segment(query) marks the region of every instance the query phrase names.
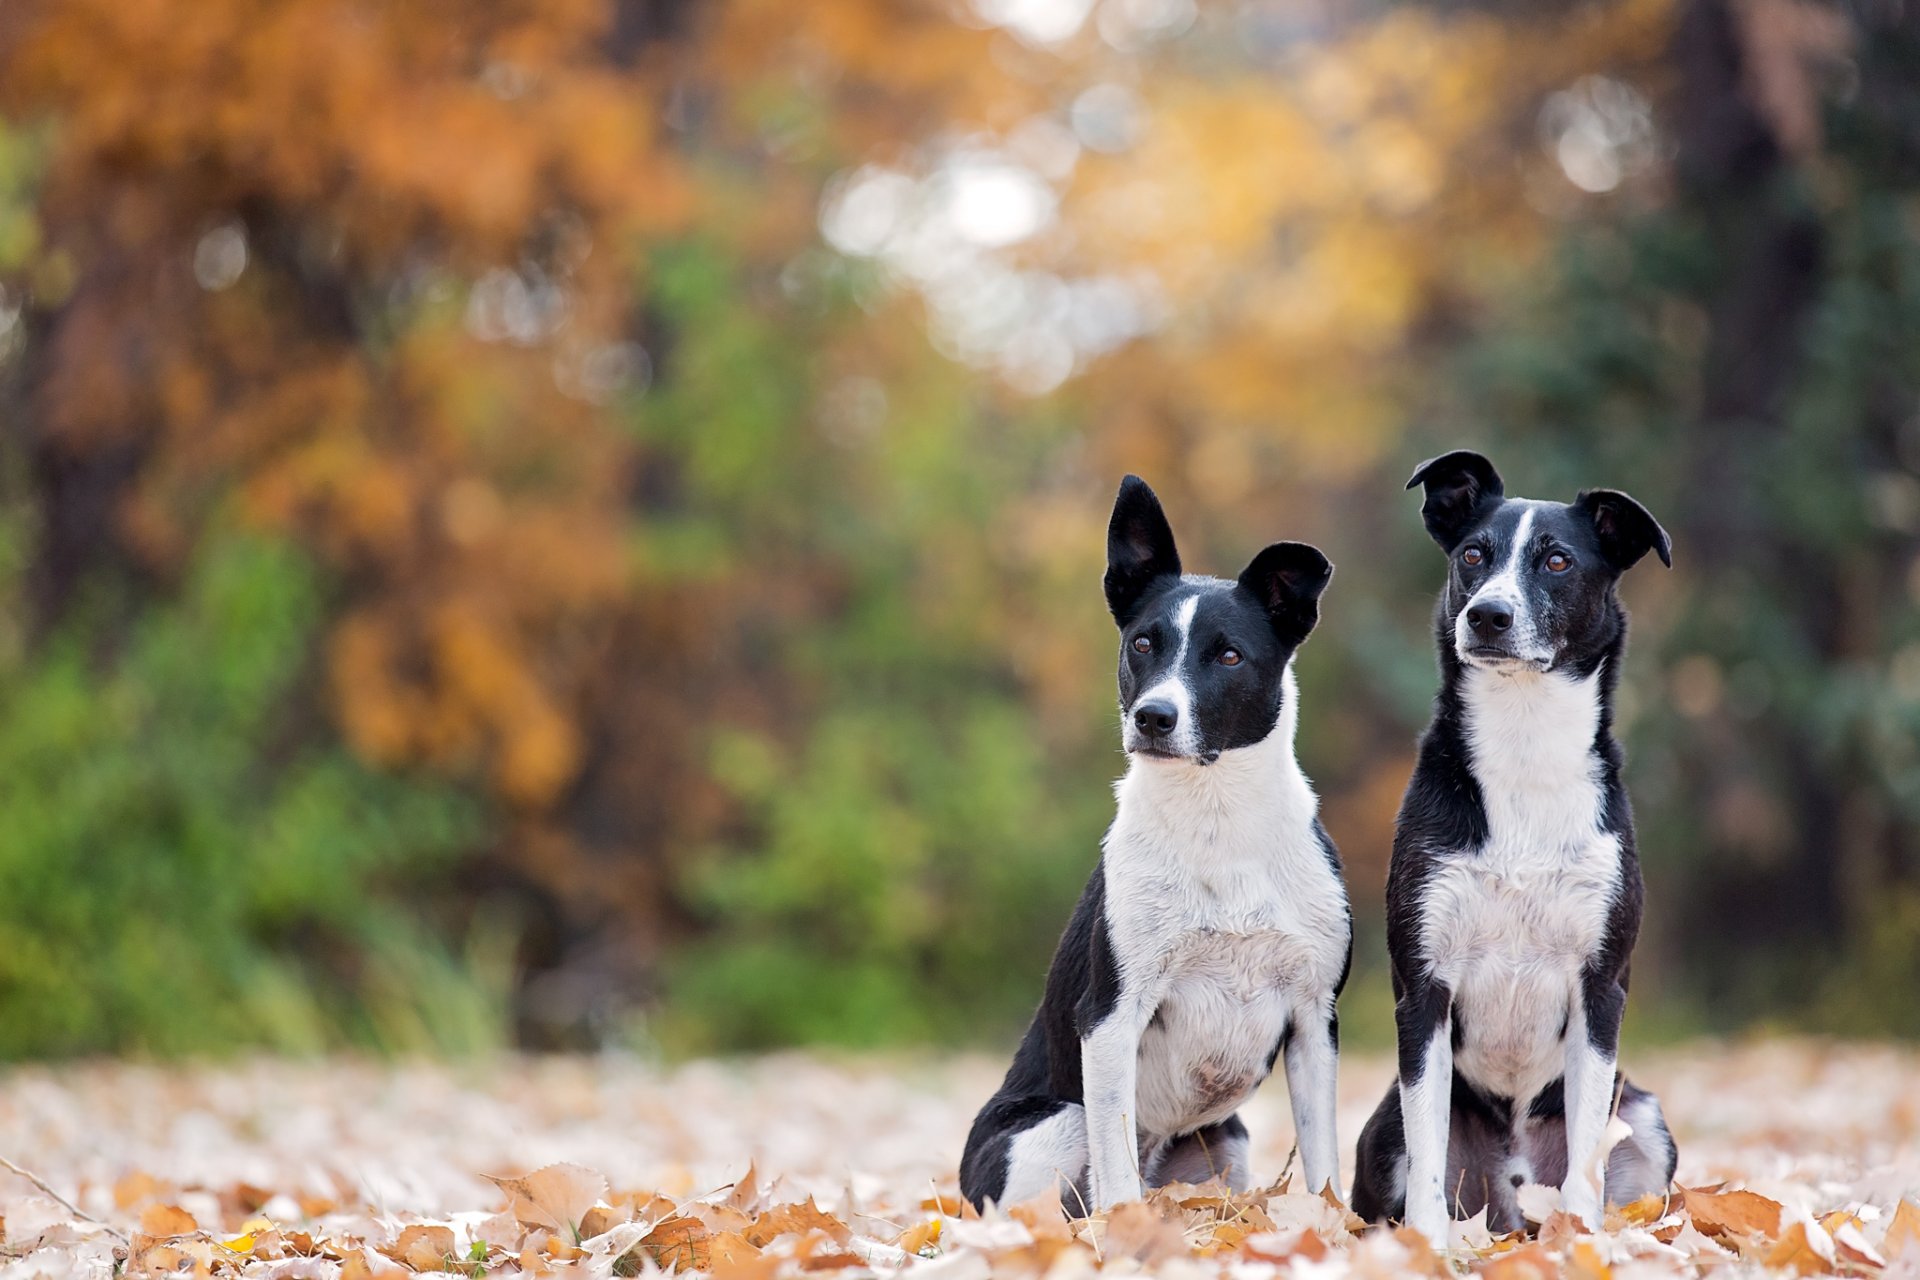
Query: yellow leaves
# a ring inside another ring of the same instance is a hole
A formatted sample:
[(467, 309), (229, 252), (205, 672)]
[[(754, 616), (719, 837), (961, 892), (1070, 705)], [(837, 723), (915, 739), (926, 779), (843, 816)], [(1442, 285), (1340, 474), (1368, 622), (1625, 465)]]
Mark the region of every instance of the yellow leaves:
[(938, 1217), (933, 1217), (911, 1227), (902, 1232), (895, 1242), (903, 1252), (915, 1255), (923, 1254), (938, 1246), (942, 1228), (942, 1220)]

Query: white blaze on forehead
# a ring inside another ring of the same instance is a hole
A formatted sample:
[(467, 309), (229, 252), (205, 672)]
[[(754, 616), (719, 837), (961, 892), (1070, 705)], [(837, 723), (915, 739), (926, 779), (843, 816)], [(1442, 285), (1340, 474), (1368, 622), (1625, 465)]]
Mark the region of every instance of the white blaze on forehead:
[(1185, 664), (1193, 623), (1200, 597), (1195, 593), (1181, 600), (1175, 609), (1172, 621), (1178, 636), (1178, 642), (1175, 653), (1164, 678), (1137, 696), (1135, 707), (1151, 701), (1165, 701), (1173, 705), (1177, 714), (1176, 729), (1168, 744), (1175, 752), (1192, 753), (1198, 749), (1198, 741), (1192, 714), (1192, 693), (1185, 677)]
[(1519, 568), (1524, 558), (1530, 538), (1535, 512), (1529, 507), (1522, 510), (1504, 561), (1496, 574), (1485, 583), (1472, 599), (1504, 600), (1519, 605), (1521, 594), (1518, 583)]
[(1476, 643), (1468, 622), (1469, 609), (1494, 603), (1505, 604), (1513, 618), (1507, 643), (1514, 653), (1522, 657), (1547, 658), (1550, 654), (1542, 652), (1528, 594), (1520, 584), (1520, 572), (1527, 562), (1536, 510), (1533, 504), (1523, 507), (1499, 568), (1469, 599), (1456, 620), (1455, 639), (1457, 649), (1466, 649)]

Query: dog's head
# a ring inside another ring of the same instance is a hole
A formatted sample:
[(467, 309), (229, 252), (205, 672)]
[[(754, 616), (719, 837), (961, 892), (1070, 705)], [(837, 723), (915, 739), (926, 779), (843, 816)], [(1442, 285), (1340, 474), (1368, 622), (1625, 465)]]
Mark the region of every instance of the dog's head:
[(1285, 699), (1288, 663), (1317, 622), (1319, 598), (1333, 570), (1319, 550), (1301, 543), (1279, 542), (1261, 551), (1235, 581), (1183, 575), (1174, 537), (1157, 498), (1144, 481), (1129, 475), (1122, 483), (1109, 527), (1105, 595), (1120, 632), (1118, 680), (1125, 750), (1139, 758), (1211, 764), (1223, 751), (1254, 745), (1275, 731)]
[(1428, 532), (1449, 557), (1449, 575), (1441, 606), (1442, 640), (1468, 666), (1511, 672), (1590, 668), (1620, 633), (1623, 617), (1614, 592), (1619, 577), (1651, 550), (1671, 567), (1669, 536), (1643, 506), (1623, 492), (1599, 489), (1582, 491), (1571, 504), (1506, 498), (1500, 477), (1486, 457), (1463, 449), (1430, 460), (1418, 466), (1406, 487), (1425, 486), (1423, 517)]

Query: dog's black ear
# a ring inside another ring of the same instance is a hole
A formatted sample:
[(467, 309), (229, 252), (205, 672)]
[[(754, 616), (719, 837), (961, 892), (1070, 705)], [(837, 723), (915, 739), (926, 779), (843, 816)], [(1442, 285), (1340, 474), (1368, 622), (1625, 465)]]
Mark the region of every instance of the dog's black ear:
[(1405, 487), (1426, 486), (1422, 517), (1430, 536), (1450, 555), (1488, 506), (1504, 497), (1503, 482), (1488, 458), (1470, 450), (1456, 450), (1425, 461), (1417, 467)]
[(1652, 515), (1637, 501), (1625, 493), (1612, 490), (1597, 489), (1581, 491), (1572, 506), (1591, 520), (1602, 551), (1616, 568), (1623, 572), (1634, 565), (1651, 549), (1665, 565), (1671, 569), (1671, 542), (1668, 534)]
[(1319, 617), (1318, 602), (1332, 575), (1333, 566), (1315, 546), (1296, 542), (1280, 542), (1263, 549), (1239, 576), (1238, 585), (1255, 596), (1267, 612), (1277, 636), (1289, 646), (1298, 646), (1313, 631)]
[(1167, 576), (1179, 577), (1181, 565), (1173, 534), (1156, 495), (1140, 477), (1128, 474), (1122, 481), (1110, 522), (1108, 537), (1108, 565), (1104, 579), (1105, 596), (1116, 623), (1124, 629), (1137, 614), (1140, 601), (1155, 582)]

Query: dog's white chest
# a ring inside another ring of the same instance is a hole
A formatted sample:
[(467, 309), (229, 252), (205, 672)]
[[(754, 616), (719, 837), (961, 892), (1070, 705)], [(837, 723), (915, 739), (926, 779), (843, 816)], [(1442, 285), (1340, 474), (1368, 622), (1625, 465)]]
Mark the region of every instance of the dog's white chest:
[(1618, 837), (1601, 830), (1604, 800), (1599, 760), (1592, 749), (1598, 722), (1598, 675), (1582, 682), (1552, 675), (1515, 677), (1470, 671), (1464, 682), (1469, 751), (1488, 821), (1487, 840), (1476, 849), (1441, 851), (1423, 897), (1423, 941), (1435, 975), (1453, 990), (1463, 1032), (1455, 1067), (1483, 1089), (1518, 1100), (1529, 1099), (1561, 1072), (1563, 1039), (1582, 967), (1601, 943), (1622, 874)]
[(1178, 825), (1116, 823), (1107, 845), (1107, 913), (1117, 963), (1129, 978), (1159, 993), (1153, 1018), (1140, 1039), (1137, 1084), (1138, 1122), (1143, 1139), (1168, 1137), (1232, 1115), (1268, 1074), (1283, 1033), (1297, 1020), (1329, 1016), (1333, 990), (1345, 966), (1349, 926), (1344, 888), (1313, 833), (1310, 809), (1285, 827), (1250, 822), (1244, 843), (1233, 829), (1218, 829), (1204, 846), (1168, 844)]

